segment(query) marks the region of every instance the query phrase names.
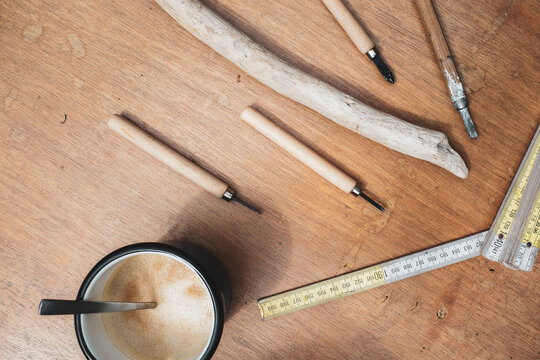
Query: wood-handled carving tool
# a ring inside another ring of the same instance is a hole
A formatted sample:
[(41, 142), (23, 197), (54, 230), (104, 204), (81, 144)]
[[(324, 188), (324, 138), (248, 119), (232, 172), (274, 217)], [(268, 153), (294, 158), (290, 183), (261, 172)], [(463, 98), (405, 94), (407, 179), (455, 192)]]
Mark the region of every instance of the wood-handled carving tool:
[(341, 0), (322, 0), (325, 5), (335, 18), (361, 53), (366, 54), (370, 60), (374, 63), (383, 77), (390, 83), (394, 84), (395, 81), (392, 73), (379, 54), (376, 52), (374, 44), (365, 31), (344, 4)]
[(382, 206), (367, 196), (357, 184), (357, 181), (345, 173), (327, 160), (322, 157), (313, 150), (285, 131), (258, 111), (251, 107), (247, 107), (241, 114), (241, 118), (269, 139), (324, 178), (337, 187), (342, 190), (353, 195), (362, 197), (382, 212), (385, 210)]
[(128, 120), (118, 115), (113, 115), (108, 121), (108, 126), (117, 133), (158, 160), (169, 166), (172, 169), (214, 195), (229, 202), (233, 200), (243, 205), (253, 211), (262, 214), (259, 210), (239, 199), (234, 192), (228, 185), (157, 139), (146, 132)]
[(462, 117), (465, 127), (470, 138), (478, 138), (478, 134), (468, 110), (468, 104), (464, 89), (460, 79), (454, 62), (441, 27), (431, 0), (415, 0), (418, 11), (431, 42), (437, 59), (439, 62), (441, 70), (446, 80), (453, 104), (455, 109), (459, 111)]

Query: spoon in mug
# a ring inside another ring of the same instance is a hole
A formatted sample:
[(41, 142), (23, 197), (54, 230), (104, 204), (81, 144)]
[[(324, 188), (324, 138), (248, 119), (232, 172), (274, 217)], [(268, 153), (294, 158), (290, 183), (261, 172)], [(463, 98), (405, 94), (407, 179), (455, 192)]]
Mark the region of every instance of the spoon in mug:
[(153, 309), (158, 305), (154, 302), (103, 302), (95, 301), (73, 300), (41, 299), (39, 306), (39, 315), (56, 315), (79, 314), (104, 313), (113, 312), (119, 312), (136, 310)]

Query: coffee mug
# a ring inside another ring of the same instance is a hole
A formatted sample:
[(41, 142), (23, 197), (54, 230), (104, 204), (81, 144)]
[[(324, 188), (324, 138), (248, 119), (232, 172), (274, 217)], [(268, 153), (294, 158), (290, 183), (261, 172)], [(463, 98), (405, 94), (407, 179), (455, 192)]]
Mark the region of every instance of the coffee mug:
[[(102, 301), (112, 299), (104, 299), (105, 292), (110, 292), (111, 280), (114, 284), (116, 274), (137, 259), (154, 259), (164, 255), (163, 261), (182, 269), (184, 276), (188, 273), (201, 297), (200, 303), (191, 299), (187, 307), (181, 296), (169, 299), (166, 309), (171, 314), (160, 314), (167, 322), (174, 321), (176, 312), (182, 312), (182, 316), (193, 324), (207, 323), (205, 330), (197, 329), (196, 355), (192, 350), (188, 357), (181, 353), (168, 354), (173, 358), (210, 359), (216, 350), (222, 334), (226, 312), (230, 301), (230, 290), (228, 280), (223, 269), (217, 260), (201, 247), (187, 243), (178, 243), (173, 245), (158, 243), (141, 243), (124, 247), (113, 252), (97, 263), (84, 280), (77, 296), (78, 300)], [(92, 360), (117, 359), (122, 360), (151, 358), (141, 353), (126, 351), (125, 344), (120, 344), (105, 321), (107, 315), (96, 314), (75, 315), (75, 329), (79, 344), (85, 356)], [(182, 339), (165, 339), (170, 343), (176, 341), (189, 341), (190, 330), (185, 330), (186, 325), (178, 322), (178, 327), (188, 332)], [(210, 315), (204, 319), (190, 318), (190, 316), (199, 316), (204, 307), (209, 309), (204, 313)], [(122, 332), (120, 321), (108, 321), (121, 329), (115, 332)], [(152, 299), (128, 299), (132, 301), (155, 301)], [(171, 273), (171, 282), (181, 274)], [(152, 311), (159, 309), (159, 301), (158, 308), (150, 310), (138, 310), (129, 312)], [(162, 336), (174, 337), (174, 333), (166, 333)], [(134, 264), (132, 272), (136, 275), (137, 266)], [(152, 353), (155, 349), (149, 348), (144, 351)], [(163, 276), (155, 281), (164, 281)], [(151, 312), (143, 316), (153, 316)], [(140, 287), (142, 283), (138, 283), (136, 287)], [(143, 331), (140, 336), (146, 336)], [(200, 342), (207, 337), (206, 342)], [(121, 301), (126, 299), (115, 299)]]

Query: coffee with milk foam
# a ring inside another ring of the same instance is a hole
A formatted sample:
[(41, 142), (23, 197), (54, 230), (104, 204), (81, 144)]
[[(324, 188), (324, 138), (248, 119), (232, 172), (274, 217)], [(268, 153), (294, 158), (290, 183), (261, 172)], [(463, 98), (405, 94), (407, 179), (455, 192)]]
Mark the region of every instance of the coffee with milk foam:
[(122, 262), (110, 277), (103, 294), (103, 301), (148, 302), (157, 302), (156, 309), (102, 314), (105, 329), (115, 345), (128, 357), (134, 359), (196, 359), (206, 348), (213, 331), (214, 321), (213, 305), (207, 288), (198, 274), (182, 262), (168, 255), (146, 253), (132, 256)]

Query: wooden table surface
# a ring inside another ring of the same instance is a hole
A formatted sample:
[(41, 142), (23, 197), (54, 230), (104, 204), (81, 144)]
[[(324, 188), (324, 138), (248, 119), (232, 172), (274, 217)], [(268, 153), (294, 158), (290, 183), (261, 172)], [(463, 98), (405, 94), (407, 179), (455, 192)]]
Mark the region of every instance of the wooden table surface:
[[(70, 317), (38, 317), (37, 308), (40, 298), (74, 298), (84, 277), (94, 264), (114, 249), (137, 242), (180, 240), (202, 244), (222, 261), (232, 282), (232, 304), (216, 359), (391, 359), (404, 358), (531, 359), (540, 357), (539, 268), (530, 273), (512, 271), (480, 257), (390, 285), (263, 323), (256, 304), (257, 298), (390, 259), (489, 228), (539, 121), (538, 3), (534, 0), (435, 1), (443, 27), (469, 92), (470, 109), (481, 138), (470, 141), (458, 113), (454, 110), (412, 0), (345, 1), (368, 30), (398, 81), (390, 86), (352, 44), (320, 1), (209, 0), (205, 3), (278, 55), (367, 103), (416, 124), (444, 131), (470, 168), (470, 176), (464, 181), (433, 165), (392, 151), (364, 138), (283, 97), (251, 78), (181, 28), (153, 0), (117, 1), (0, 0), (0, 354), (3, 359), (82, 359)], [(207, 169), (224, 179), (245, 198), (264, 209), (260, 217), (237, 205), (218, 200), (132, 146), (106, 127), (107, 116), (123, 112), (143, 123)], [(339, 191), (247, 126), (239, 117), (241, 110), (252, 103), (264, 109), (284, 127), (351, 174), (389, 208), (383, 215), (364, 201)]]

